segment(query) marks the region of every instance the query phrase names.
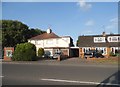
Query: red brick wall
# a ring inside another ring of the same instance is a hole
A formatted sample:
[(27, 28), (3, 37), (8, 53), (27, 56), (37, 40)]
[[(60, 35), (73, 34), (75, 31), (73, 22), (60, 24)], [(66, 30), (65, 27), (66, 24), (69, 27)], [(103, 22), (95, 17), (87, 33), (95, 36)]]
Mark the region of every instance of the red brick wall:
[(70, 49), (61, 49), (61, 50), (63, 54), (61, 54), (65, 57), (69, 57), (69, 51), (68, 50)]
[(80, 49), (79, 47), (79, 56), (80, 58), (84, 58), (84, 54), (81, 47)]

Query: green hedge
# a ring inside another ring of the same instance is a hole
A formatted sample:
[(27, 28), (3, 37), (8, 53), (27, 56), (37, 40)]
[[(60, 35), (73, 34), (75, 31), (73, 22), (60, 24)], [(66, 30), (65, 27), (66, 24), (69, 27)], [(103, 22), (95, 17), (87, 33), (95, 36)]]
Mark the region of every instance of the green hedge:
[(42, 57), (44, 54), (44, 49), (43, 48), (39, 48), (38, 51), (38, 57)]
[(110, 52), (110, 56), (114, 57), (115, 56), (117, 55), (112, 52)]
[(17, 44), (17, 45), (13, 54), (12, 60), (15, 61), (29, 61), (36, 60), (36, 48), (34, 44), (28, 43), (20, 43), (22, 44)]

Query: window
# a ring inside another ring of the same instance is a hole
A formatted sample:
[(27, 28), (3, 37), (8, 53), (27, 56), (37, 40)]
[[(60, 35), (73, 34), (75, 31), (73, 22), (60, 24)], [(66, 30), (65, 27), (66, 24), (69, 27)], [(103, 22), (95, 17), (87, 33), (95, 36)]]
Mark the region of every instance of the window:
[(53, 40), (48, 40), (47, 39), (46, 44), (53, 44)]
[(120, 36), (109, 36), (108, 39), (109, 42), (120, 42)]
[(109, 38), (109, 41), (111, 41), (111, 38)]
[(6, 56), (8, 57), (12, 57), (12, 50), (6, 50)]
[(88, 46), (87, 48), (83, 48), (83, 51), (86, 52), (91, 50)]
[(118, 37), (118, 42), (120, 42), (120, 37)]
[(106, 42), (105, 39), (105, 37), (94, 37), (94, 43), (101, 43)]
[(85, 48), (83, 48), (83, 49), (85, 53)]
[(97, 50), (95, 51), (100, 51), (103, 55), (107, 54), (107, 52), (106, 47), (99, 47), (95, 48)]
[(41, 45), (42, 41), (38, 40), (36, 40), (36, 44), (39, 45)]
[(112, 52), (114, 52), (114, 48), (112, 48)]
[(112, 51), (115, 55), (115, 53), (119, 53), (119, 49), (120, 50), (118, 47), (112, 47), (111, 49), (111, 53)]

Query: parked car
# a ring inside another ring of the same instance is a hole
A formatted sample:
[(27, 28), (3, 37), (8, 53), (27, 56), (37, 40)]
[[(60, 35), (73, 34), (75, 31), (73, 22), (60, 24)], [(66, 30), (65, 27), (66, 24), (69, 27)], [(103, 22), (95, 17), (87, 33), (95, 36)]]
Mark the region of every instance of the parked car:
[(100, 51), (93, 50), (89, 50), (91, 51), (88, 51), (84, 53), (84, 57), (87, 58), (89, 57), (90, 58), (94, 57), (99, 58), (99, 57), (102, 58), (104, 57)]
[(53, 58), (59, 58), (57, 57), (61, 56), (61, 52), (56, 52), (53, 54)]
[(94, 57), (93, 56), (93, 51), (88, 51), (84, 53), (84, 57), (87, 58), (89, 57), (90, 58)]

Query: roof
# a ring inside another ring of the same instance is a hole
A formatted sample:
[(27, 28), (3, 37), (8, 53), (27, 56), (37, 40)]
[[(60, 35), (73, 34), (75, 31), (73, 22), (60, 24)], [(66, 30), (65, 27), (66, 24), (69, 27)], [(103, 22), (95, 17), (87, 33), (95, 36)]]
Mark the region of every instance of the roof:
[[(101, 43), (94, 43), (94, 37), (103, 37), (103, 35), (92, 35), (90, 36), (79, 36), (79, 40), (78, 45), (80, 47), (107, 47), (105, 46), (114, 47), (118, 47), (118, 45), (120, 45), (118, 42), (106, 42), (108, 41)], [(107, 38), (109, 36), (120, 36), (120, 34), (111, 34), (113, 35), (110, 34), (105, 36)]]
[(34, 37), (30, 38), (30, 40), (40, 40), (44, 39), (57, 38), (61, 38), (59, 36), (52, 32), (50, 33), (44, 33)]

